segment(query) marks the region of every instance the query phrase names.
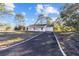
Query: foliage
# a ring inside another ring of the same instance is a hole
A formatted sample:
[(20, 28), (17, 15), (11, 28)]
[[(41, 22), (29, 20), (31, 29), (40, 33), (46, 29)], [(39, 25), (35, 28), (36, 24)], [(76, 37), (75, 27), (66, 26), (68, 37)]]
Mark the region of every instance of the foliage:
[(17, 27), (15, 27), (15, 30), (25, 30), (24, 23), (25, 15), (24, 15), (20, 13), (21, 14), (17, 14), (16, 13), (15, 18), (18, 22)]
[(68, 20), (70, 21), (66, 21), (64, 25), (67, 26), (69, 26), (75, 28), (77, 30), (79, 30), (79, 21), (77, 20), (71, 21), (73, 20)]
[[(69, 24), (72, 22), (68, 23), (69, 22), (65, 23), (67, 25), (64, 25), (60, 23), (58, 23), (54, 24), (54, 31), (57, 32), (67, 32), (72, 31), (76, 31), (76, 28), (71, 25), (73, 24)], [(70, 25), (72, 26), (67, 26)], [(75, 26), (76, 26), (76, 25), (75, 24)]]
[(62, 25), (59, 23), (55, 23), (54, 26), (54, 32), (62, 32), (63, 30), (63, 25)]
[[(77, 12), (79, 9), (79, 4), (67, 4), (63, 6), (65, 7), (60, 13), (60, 18), (62, 18), (62, 21), (59, 25), (57, 22), (54, 26), (56, 28), (53, 30), (60, 31), (65, 31), (63, 32), (72, 31), (79, 31), (79, 13)], [(63, 24), (61, 23), (64, 22), (63, 23)], [(62, 24), (61, 26), (60, 24), (61, 24)], [(64, 20), (65, 21), (63, 21), (63, 20)]]
[(6, 5), (5, 3), (0, 3), (0, 15), (9, 14), (9, 15), (13, 15), (13, 10), (7, 10)]

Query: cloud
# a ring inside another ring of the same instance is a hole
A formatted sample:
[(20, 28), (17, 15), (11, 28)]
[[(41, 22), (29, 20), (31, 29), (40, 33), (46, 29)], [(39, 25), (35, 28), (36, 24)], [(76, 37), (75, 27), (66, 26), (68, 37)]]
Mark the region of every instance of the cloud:
[(36, 9), (37, 13), (48, 14), (46, 15), (51, 14), (55, 14), (53, 13), (58, 14), (59, 14), (59, 11), (55, 8), (49, 5), (47, 5), (37, 4)]
[(56, 13), (54, 14), (59, 14), (59, 11), (53, 7), (49, 6), (45, 8), (45, 13), (47, 14), (51, 14), (49, 13), (53, 14)]
[(32, 8), (33, 7), (29, 7), (28, 10), (31, 10)]
[(25, 17), (25, 21), (28, 21), (27, 17), (26, 19)]
[(27, 14), (25, 12), (21, 12), (23, 13), (21, 14), (25, 16)]
[(31, 20), (34, 21), (34, 19)]
[(43, 5), (42, 4), (38, 4), (36, 7), (36, 11), (39, 13), (41, 13), (43, 9)]

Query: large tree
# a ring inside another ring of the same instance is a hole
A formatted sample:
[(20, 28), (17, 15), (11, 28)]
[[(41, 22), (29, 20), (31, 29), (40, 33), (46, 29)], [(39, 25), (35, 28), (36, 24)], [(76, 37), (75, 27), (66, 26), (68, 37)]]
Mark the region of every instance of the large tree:
[(25, 29), (23, 29), (25, 24), (24, 23), (25, 15), (21, 13), (18, 14), (17, 15), (16, 13), (15, 18), (18, 22), (17, 27), (18, 25), (20, 31), (21, 27), (23, 31)]
[(63, 19), (61, 20), (65, 23), (62, 25), (73, 27), (78, 30), (79, 30), (79, 4), (75, 3), (76, 4), (66, 4), (65, 3), (64, 8), (60, 13), (60, 17)]
[(73, 15), (75, 15), (79, 9), (79, 4), (75, 3), (75, 4), (70, 3), (72, 4), (65, 4), (63, 9), (60, 13), (61, 18), (63, 18), (63, 20), (73, 20), (71, 19)]
[(39, 22), (39, 24), (43, 25), (41, 24), (51, 25), (52, 19), (52, 18), (43, 14), (39, 14), (41, 15), (38, 15), (38, 18), (36, 22), (35, 23), (35, 24)]
[(7, 5), (8, 3), (7, 4), (3, 3), (0, 3), (0, 15), (6, 15), (4, 14), (8, 15), (6, 14), (11, 15), (13, 15), (14, 11), (12, 8), (15, 8), (9, 5)]

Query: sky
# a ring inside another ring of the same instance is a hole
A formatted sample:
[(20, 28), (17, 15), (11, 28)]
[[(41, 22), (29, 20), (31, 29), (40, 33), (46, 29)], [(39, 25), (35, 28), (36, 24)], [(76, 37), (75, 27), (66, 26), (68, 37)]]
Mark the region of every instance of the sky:
[[(14, 16), (6, 16), (1, 18), (4, 23), (7, 22), (7, 23), (11, 23), (13, 25), (17, 24), (16, 23), (16, 21), (14, 17), (15, 17), (15, 15), (15, 14), (20, 13), (24, 14), (25, 16), (25, 22), (26, 26), (33, 24), (34, 24), (37, 19), (38, 15), (41, 14), (45, 14), (43, 15), (48, 16), (52, 18), (52, 22), (53, 21), (59, 16), (61, 9), (62, 7), (63, 9), (64, 4), (60, 3), (7, 3), (6, 6), (7, 11), (8, 10), (12, 10), (14, 15)], [(10, 7), (7, 7), (8, 6)]]

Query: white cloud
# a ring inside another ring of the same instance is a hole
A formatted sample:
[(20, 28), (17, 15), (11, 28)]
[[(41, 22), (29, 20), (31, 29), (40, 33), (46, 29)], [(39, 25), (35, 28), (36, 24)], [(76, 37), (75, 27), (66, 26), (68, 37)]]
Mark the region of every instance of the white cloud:
[(37, 13), (41, 13), (49, 15), (47, 14), (55, 14), (53, 13), (58, 14), (59, 14), (59, 11), (55, 8), (49, 5), (45, 5), (39, 4), (36, 6), (36, 9)]
[(36, 11), (39, 13), (41, 13), (43, 9), (43, 5), (42, 4), (38, 4), (36, 7)]
[(26, 19), (25, 17), (25, 21), (28, 21), (27, 17)]
[(54, 13), (59, 14), (59, 11), (53, 7), (50, 6), (45, 8), (45, 13), (47, 14), (51, 13), (52, 15)]
[(33, 17), (32, 21), (34, 22), (35, 20)]
[(29, 7), (28, 10), (31, 10), (32, 8), (33, 7)]
[(25, 16), (27, 14), (24, 12), (21, 13)]

